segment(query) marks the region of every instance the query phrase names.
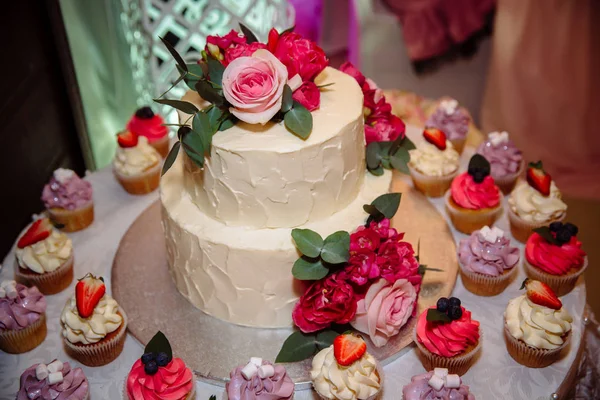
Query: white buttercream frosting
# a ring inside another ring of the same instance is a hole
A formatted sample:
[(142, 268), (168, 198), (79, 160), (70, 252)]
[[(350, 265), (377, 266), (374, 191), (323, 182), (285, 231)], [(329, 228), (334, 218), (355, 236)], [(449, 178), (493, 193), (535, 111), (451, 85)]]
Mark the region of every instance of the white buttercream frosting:
[(550, 196), (545, 196), (525, 182), (521, 182), (513, 191), (508, 199), (509, 206), (514, 213), (522, 219), (528, 222), (545, 222), (560, 218), (567, 211), (567, 205), (563, 202), (561, 193), (553, 181), (551, 181)]
[(509, 141), (509, 136), (508, 132), (504, 131), (500, 132), (494, 131), (496, 132), (490, 132), (488, 135), (488, 139), (493, 146), (498, 146), (499, 144), (506, 143)]
[(117, 150), (113, 165), (116, 171), (122, 175), (131, 176), (139, 175), (147, 171), (158, 164), (161, 158), (159, 153), (154, 148), (148, 144), (148, 139), (141, 135), (138, 139), (138, 143), (135, 147), (126, 148), (118, 147)]
[(379, 392), (381, 380), (377, 372), (376, 365), (376, 361), (373, 356), (366, 352), (361, 358), (349, 366), (340, 366), (335, 359), (333, 345), (322, 350), (313, 358), (311, 371), (310, 372), (313, 385), (315, 389), (320, 395), (333, 400), (365, 400)]
[(453, 147), (450, 141), (446, 140), (446, 149), (442, 150), (438, 149), (435, 145), (425, 141), (420, 142), (415, 149), (410, 150), (410, 160), (409, 165), (421, 173), (428, 176), (444, 176), (449, 175), (457, 171), (459, 166), (459, 154)]
[(53, 177), (54, 175), (55, 180), (62, 184), (64, 184), (76, 174), (73, 170), (61, 168), (59, 168), (53, 172)]
[(16, 255), (17, 261), (20, 267), (39, 273), (51, 272), (57, 269), (67, 261), (71, 256), (73, 251), (72, 242), (67, 235), (55, 229), (53, 229), (49, 237), (32, 245), (22, 248), (16, 248)]
[(564, 342), (564, 337), (571, 329), (571, 324), (574, 320), (567, 311), (563, 308), (556, 310), (533, 303), (525, 294), (514, 299), (510, 300), (504, 315), (507, 327), (511, 335), (515, 338), (521, 340), (531, 347), (542, 349), (554, 349), (560, 347)]
[(93, 344), (98, 342), (104, 338), (110, 333), (116, 331), (121, 325), (123, 321), (122, 316), (118, 314), (118, 303), (110, 296), (106, 293), (96, 306), (92, 315), (87, 318), (82, 318), (78, 313), (75, 296), (69, 299), (65, 305), (61, 314), (61, 320), (63, 327), (62, 333), (63, 337), (71, 343)]

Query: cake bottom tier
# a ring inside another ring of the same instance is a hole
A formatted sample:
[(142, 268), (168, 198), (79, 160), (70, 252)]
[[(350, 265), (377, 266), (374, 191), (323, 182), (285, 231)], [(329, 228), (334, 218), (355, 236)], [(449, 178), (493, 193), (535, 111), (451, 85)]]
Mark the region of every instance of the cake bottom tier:
[[(226, 225), (204, 214), (192, 201), (183, 184), (182, 154), (162, 179), (161, 184), (162, 221), (166, 240), (168, 262), (171, 274), (179, 291), (195, 306), (211, 316), (239, 325), (266, 328), (289, 327), (292, 323), (292, 310), (303, 289), (304, 283), (294, 279), (291, 272), (293, 264), (299, 256), (292, 240), (290, 228), (270, 229), (254, 229)], [(338, 230), (352, 231), (365, 221), (366, 215), (362, 207), (380, 195), (389, 192), (392, 176), (391, 172), (386, 171), (383, 176), (376, 177), (368, 173), (357, 197), (348, 207), (325, 219), (297, 227), (315, 230), (324, 237)]]

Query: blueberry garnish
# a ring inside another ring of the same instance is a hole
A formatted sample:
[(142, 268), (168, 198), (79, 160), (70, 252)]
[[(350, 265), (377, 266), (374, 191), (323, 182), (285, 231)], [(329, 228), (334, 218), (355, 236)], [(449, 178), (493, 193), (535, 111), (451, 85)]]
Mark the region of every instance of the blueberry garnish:
[(549, 226), (550, 231), (555, 233), (562, 229), (563, 227), (563, 226), (562, 222), (558, 221), (554, 221), (556, 222), (552, 222)]
[(451, 306), (448, 311), (448, 317), (452, 320), (457, 320), (461, 318), (462, 314), (462, 310), (460, 306)]
[(578, 233), (578, 227), (575, 225), (571, 223), (565, 223), (562, 228), (570, 232), (572, 236), (576, 236)]
[(449, 306), (449, 302), (448, 298), (442, 297), (439, 299), (438, 300), (436, 306), (437, 310), (443, 313), (445, 313), (447, 310)]
[(449, 300), (449, 307), (460, 307), (461, 305), (461, 300), (455, 297), (451, 297)]
[(160, 352), (156, 358), (156, 362), (159, 367), (163, 367), (167, 365), (170, 361), (169, 358), (167, 354), (163, 352)]
[(136, 117), (143, 119), (149, 119), (155, 116), (151, 108), (147, 106), (139, 109), (135, 112)]
[(144, 353), (141, 358), (142, 362), (144, 365), (148, 364), (148, 362), (153, 361), (154, 361), (156, 356), (154, 352), (153, 354), (152, 352), (150, 353)]
[(157, 373), (158, 371), (158, 366), (156, 362), (154, 361), (149, 361), (144, 367), (145, 372), (149, 375), (153, 375)]
[(572, 235), (571, 232), (563, 227), (563, 228), (556, 233), (556, 239), (561, 245), (567, 243), (571, 240)]

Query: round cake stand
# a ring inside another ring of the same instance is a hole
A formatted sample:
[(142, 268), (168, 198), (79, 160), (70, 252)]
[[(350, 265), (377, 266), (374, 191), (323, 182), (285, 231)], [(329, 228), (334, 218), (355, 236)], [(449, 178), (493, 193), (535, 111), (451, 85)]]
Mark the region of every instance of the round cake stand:
[[(257, 356), (274, 361), (284, 341), (292, 332), (293, 328), (277, 329), (263, 329), (238, 326), (209, 316), (193, 306), (178, 292), (170, 275), (167, 263), (165, 242), (160, 218), (161, 208), (158, 200), (141, 214), (123, 237), (115, 257), (112, 272), (112, 292), (119, 304), (127, 311), (129, 319), (128, 328), (131, 334), (145, 346), (159, 329), (169, 338), (175, 354), (183, 359), (194, 371), (198, 379), (222, 386), (229, 378), (229, 373), (232, 368), (247, 361), (250, 357)], [(405, 239), (415, 246), (420, 242), (421, 263), (443, 271), (428, 271), (425, 275), (418, 301), (419, 312), (435, 303), (440, 296), (449, 296), (455, 284), (458, 269), (454, 239), (443, 218), (426, 198), (400, 179), (394, 179), (393, 190), (402, 192), (402, 202), (392, 225), (401, 232), (406, 232)], [(383, 347), (377, 349), (368, 341), (368, 351), (385, 365), (401, 356), (412, 342), (412, 332), (417, 319), (411, 318), (396, 337)], [(310, 388), (310, 359), (302, 362), (286, 364), (286, 368), (299, 390)]]

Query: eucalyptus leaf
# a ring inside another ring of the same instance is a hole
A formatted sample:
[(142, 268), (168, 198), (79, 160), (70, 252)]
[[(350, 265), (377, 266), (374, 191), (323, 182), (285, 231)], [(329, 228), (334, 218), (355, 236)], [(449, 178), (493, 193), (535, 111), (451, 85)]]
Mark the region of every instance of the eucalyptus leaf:
[(289, 111), (292, 107), (293, 103), (293, 93), (289, 85), (285, 83), (283, 91), (282, 100), (281, 112), (285, 113)]
[(350, 236), (348, 232), (344, 231), (337, 231), (327, 237), (324, 241), (323, 247), (321, 251), (321, 257), (326, 263), (337, 264), (347, 262), (350, 256), (349, 252), (350, 242)]
[(178, 140), (173, 146), (169, 152), (162, 167), (161, 176), (165, 174), (170, 168), (176, 159), (180, 148), (181, 144)]
[(210, 146), (212, 141), (212, 137), (214, 133), (213, 128), (210, 123), (209, 116), (204, 112), (199, 112), (194, 115), (192, 124), (192, 128), (195, 133), (200, 137), (201, 146), (205, 154), (210, 152)]
[(199, 80), (195, 85), (196, 90), (203, 99), (217, 106), (222, 106), (225, 102), (224, 98), (217, 89), (216, 89), (206, 80)]
[(239, 24), (241, 32), (245, 35), (247, 43), (250, 44), (255, 42), (259, 42), (256, 36), (250, 29), (240, 22)]
[(316, 346), (318, 351), (322, 350), (331, 346), (338, 335), (339, 337), (339, 333), (331, 329), (327, 329), (322, 331), (317, 332), (316, 337)]
[(181, 69), (187, 72), (188, 68), (184, 60), (183, 59), (172, 45), (165, 39), (161, 37), (159, 37), (162, 42), (174, 58)]
[(167, 354), (169, 361), (172, 360), (173, 355), (172, 354), (172, 349), (170, 344), (168, 340), (164, 334), (159, 330), (154, 336), (148, 343), (145, 348), (144, 353), (154, 353), (158, 355), (158, 353), (163, 352)]
[(317, 258), (312, 259), (305, 256), (301, 256), (303, 257), (298, 258), (294, 264), (292, 270), (292, 274), (296, 279), (301, 280), (319, 280), (327, 276), (329, 269), (323, 265), (321, 259)]
[(297, 136), (304, 140), (306, 140), (310, 135), (313, 125), (312, 115), (307, 109), (295, 100), (291, 109), (284, 115), (284, 122), (287, 129)]
[(280, 351), (275, 360), (276, 363), (296, 362), (304, 360), (314, 355), (317, 351), (316, 334), (305, 334), (300, 331), (295, 331), (286, 339)]
[(297, 248), (302, 254), (312, 258), (315, 258), (319, 256), (324, 243), (323, 238), (316, 232), (309, 229), (300, 229), (296, 228), (292, 230), (291, 234)]
[(381, 164), (381, 147), (379, 142), (370, 142), (366, 149), (366, 160), (367, 166), (370, 170), (378, 168)]
[(380, 196), (375, 199), (371, 204), (379, 210), (386, 218), (391, 219), (396, 213), (400, 204), (401, 198), (401, 193), (388, 193)]
[(406, 137), (402, 140), (401, 145), (401, 147), (405, 148), (407, 150), (412, 150), (416, 149), (416, 147), (412, 141), (407, 137)]
[(188, 102), (179, 100), (163, 99), (154, 99), (154, 101), (160, 104), (163, 104), (171, 106), (185, 113), (189, 114), (193, 114), (199, 111), (197, 107), (193, 104)]
[(222, 85), (222, 78), (225, 68), (221, 62), (216, 59), (211, 55), (209, 55), (207, 61), (208, 67), (208, 71), (209, 78), (211, 83), (218, 86), (220, 88)]
[(384, 174), (384, 169), (381, 165), (374, 169), (368, 169), (368, 171), (372, 174), (376, 176), (380, 176)]
[(397, 170), (406, 174), (410, 173), (408, 166), (408, 163), (410, 159), (410, 156), (407, 150), (401, 147), (400, 146), (394, 154), (390, 156), (390, 163), (393, 168)]

